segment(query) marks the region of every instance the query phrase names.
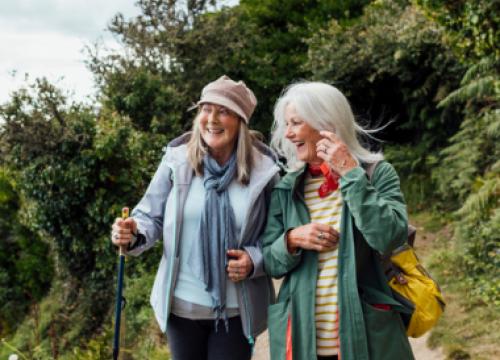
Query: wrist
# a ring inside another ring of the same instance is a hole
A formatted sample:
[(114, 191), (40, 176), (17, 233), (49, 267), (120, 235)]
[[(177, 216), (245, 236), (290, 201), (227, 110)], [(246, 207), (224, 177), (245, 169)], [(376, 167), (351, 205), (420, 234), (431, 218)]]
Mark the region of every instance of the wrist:
[(349, 172), (351, 170), (357, 167), (357, 164), (353, 164), (355, 165), (347, 165), (343, 168), (342, 168), (340, 172), (339, 172), (341, 176), (343, 176)]
[(285, 245), (288, 252), (292, 255), (296, 254), (297, 250), (297, 246), (295, 244), (291, 235), (291, 234), (294, 229), (289, 229), (285, 235)]

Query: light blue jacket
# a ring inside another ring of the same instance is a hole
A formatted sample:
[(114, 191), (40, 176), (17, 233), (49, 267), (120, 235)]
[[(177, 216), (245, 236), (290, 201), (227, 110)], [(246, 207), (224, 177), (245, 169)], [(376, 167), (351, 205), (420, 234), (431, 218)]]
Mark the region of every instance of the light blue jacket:
[[(143, 198), (133, 211), (132, 216), (137, 223), (138, 231), (146, 236), (146, 243), (128, 253), (132, 255), (138, 255), (155, 244), (156, 240), (163, 236), (164, 250), (150, 299), (158, 323), (163, 332), (166, 332), (168, 316), (169, 316), (179, 267), (179, 241), (182, 222), (183, 208), (194, 172), (187, 158), (187, 144), (191, 135), (187, 134), (169, 143), (166, 153)], [(263, 144), (258, 143), (260, 150), (253, 148), (256, 165), (250, 176), (248, 206), (237, 248), (246, 250), (254, 263), (254, 270), (246, 280), (236, 282), (237, 298), (244, 333), (250, 343), (267, 328), (267, 306), (269, 302), (274, 303), (274, 290), (271, 280), (264, 272), (262, 248), (262, 236), (266, 223), (253, 223), (251, 213), (261, 211), (267, 212), (273, 187), (279, 181), (277, 158), (273, 151)], [(257, 198), (262, 194), (266, 197), (266, 208), (254, 209)]]

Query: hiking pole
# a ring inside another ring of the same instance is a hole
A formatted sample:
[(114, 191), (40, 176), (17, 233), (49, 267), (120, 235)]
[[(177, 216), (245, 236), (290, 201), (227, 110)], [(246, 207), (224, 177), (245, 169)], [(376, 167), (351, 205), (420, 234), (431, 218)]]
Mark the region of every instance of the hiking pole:
[[(123, 277), (124, 269), (125, 257), (127, 250), (127, 245), (120, 246), (119, 263), (118, 283), (117, 288), (116, 311), (115, 328), (115, 332), (113, 346), (113, 360), (117, 360), (119, 352), (120, 328), (121, 319), (122, 301), (122, 289)], [(129, 216), (129, 208), (125, 206), (122, 210), (122, 218), (125, 219)]]

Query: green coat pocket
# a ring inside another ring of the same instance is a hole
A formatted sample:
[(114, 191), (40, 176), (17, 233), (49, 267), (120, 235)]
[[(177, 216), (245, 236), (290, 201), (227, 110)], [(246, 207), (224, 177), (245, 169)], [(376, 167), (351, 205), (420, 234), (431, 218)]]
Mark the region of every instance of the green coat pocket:
[(268, 306), (268, 321), (269, 337), (271, 353), (271, 360), (286, 360), (286, 341), (288, 320), (290, 313), (290, 302), (288, 298), (284, 301)]
[(414, 360), (412, 353), (399, 312), (395, 310), (383, 310), (377, 309), (361, 299), (362, 310), (363, 312), (370, 356), (370, 360)]

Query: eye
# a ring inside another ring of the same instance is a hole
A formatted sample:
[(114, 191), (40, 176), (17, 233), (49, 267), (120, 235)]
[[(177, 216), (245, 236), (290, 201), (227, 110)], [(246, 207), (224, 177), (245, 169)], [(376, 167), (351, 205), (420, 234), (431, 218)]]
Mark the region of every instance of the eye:
[(229, 114), (229, 112), (225, 109), (221, 109), (220, 113), (223, 114)]
[(211, 110), (207, 107), (203, 107), (202, 111), (206, 113), (210, 111)]

